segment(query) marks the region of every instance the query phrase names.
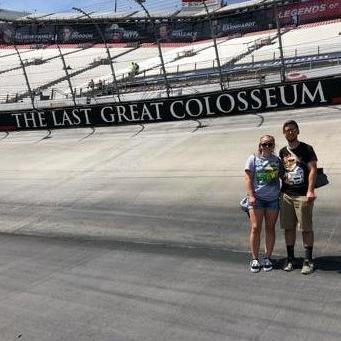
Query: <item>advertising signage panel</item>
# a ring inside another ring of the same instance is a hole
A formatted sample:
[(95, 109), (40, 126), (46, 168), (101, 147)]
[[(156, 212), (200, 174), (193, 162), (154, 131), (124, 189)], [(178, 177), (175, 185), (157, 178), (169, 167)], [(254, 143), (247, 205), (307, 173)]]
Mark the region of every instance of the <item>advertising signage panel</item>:
[(319, 21), (332, 19), (340, 17), (341, 13), (341, 0), (314, 0), (310, 1), (306, 1), (301, 3), (296, 3), (284, 6), (279, 8), (279, 18), (282, 25), (287, 25), (292, 24), (297, 25), (305, 23), (315, 22)]
[(236, 90), (201, 94), (163, 99), (156, 99), (131, 102), (109, 103), (85, 106), (6, 112), (0, 112), (0, 131), (35, 129), (48, 129), (105, 126), (128, 124), (137, 124), (190, 119), (194, 120), (208, 118), (231, 115), (236, 115), (289, 108), (298, 108), (341, 103), (341, 77), (328, 79), (314, 80), (243, 89)]
[[(135, 42), (155, 42), (155, 36), (163, 42), (190, 42), (203, 40), (211, 37), (209, 22), (206, 18), (202, 20), (168, 21), (160, 21), (153, 26), (142, 22), (118, 22), (114, 20), (105, 24), (97, 23), (108, 43)], [(64, 44), (91, 43), (102, 42), (95, 25), (87, 23), (63, 23), (45, 22), (43, 26), (32, 23), (19, 24), (2, 22), (0, 26), (0, 43), (9, 44), (40, 44), (57, 43)], [(261, 31), (276, 27), (274, 8), (270, 7), (237, 13), (220, 14), (213, 18), (212, 23), (218, 37)], [(303, 2), (290, 4), (278, 7), (279, 20), (282, 26), (292, 25), (297, 26), (301, 24), (311, 23), (340, 18), (341, 14), (341, 0), (311, 0)], [(183, 4), (203, 6), (201, 1), (194, 1), (184, 0)]]

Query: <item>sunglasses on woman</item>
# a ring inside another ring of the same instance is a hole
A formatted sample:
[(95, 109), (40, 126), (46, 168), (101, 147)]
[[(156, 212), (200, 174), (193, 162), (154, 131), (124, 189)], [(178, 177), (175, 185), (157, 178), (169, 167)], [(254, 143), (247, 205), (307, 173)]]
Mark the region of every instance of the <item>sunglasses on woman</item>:
[(271, 148), (275, 145), (271, 142), (267, 142), (259, 144), (263, 147), (266, 147)]

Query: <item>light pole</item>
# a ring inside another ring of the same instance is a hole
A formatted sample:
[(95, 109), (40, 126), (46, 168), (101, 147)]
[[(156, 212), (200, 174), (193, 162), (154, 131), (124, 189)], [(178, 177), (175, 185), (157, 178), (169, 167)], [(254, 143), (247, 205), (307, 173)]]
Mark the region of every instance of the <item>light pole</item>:
[(136, 3), (140, 5), (146, 14), (152, 26), (152, 29), (154, 33), (154, 37), (157, 43), (161, 65), (163, 73), (165, 85), (166, 87), (167, 97), (170, 97), (170, 87), (167, 76), (164, 62), (160, 41), (157, 37), (156, 35), (154, 22), (149, 12), (144, 5), (145, 0), (134, 0)]
[(274, 5), (274, 11), (276, 22), (277, 30), (277, 34), (279, 42), (280, 58), (281, 64), (280, 73), (281, 83), (284, 83), (285, 81), (285, 65), (284, 61), (283, 50), (282, 39), (280, 22), (279, 18), (277, 2), (275, 0)]
[(205, 8), (206, 13), (208, 18), (211, 34), (212, 39), (214, 44), (215, 51), (217, 63), (219, 74), (221, 90), (223, 91), (224, 89), (224, 85), (222, 73), (221, 66), (218, 49), (216, 39), (215, 32), (213, 28), (212, 21), (209, 13), (208, 8), (206, 4), (206, 0), (202, 0), (202, 2)]
[(28, 91), (31, 101), (33, 110), (34, 109), (36, 109), (35, 106), (34, 100), (35, 96), (34, 92), (32, 92), (32, 91), (28, 77), (24, 63), (18, 50), (16, 45), (14, 45), (14, 47), (18, 56), (24, 75)]
[(68, 66), (66, 64), (64, 56), (59, 45), (57, 43), (57, 45), (59, 52), (63, 65), (63, 66), (66, 76), (69, 87), (72, 97), (73, 102), (75, 107), (77, 106), (76, 101), (74, 89), (73, 89), (69, 73), (68, 72)]
[[(120, 94), (118, 85), (115, 73), (109, 48), (108, 47), (104, 36), (101, 30), (98, 25), (93, 19), (90, 15), (90, 14), (79, 8), (73, 7), (72, 8), (72, 9), (81, 13), (90, 19), (93, 24), (96, 28), (96, 29), (102, 40), (106, 50), (107, 56), (111, 69), (111, 71), (113, 79), (113, 88), (115, 88), (116, 92), (119, 102), (121, 102), (120, 98)], [(115, 96), (114, 90), (113, 92), (113, 96)]]

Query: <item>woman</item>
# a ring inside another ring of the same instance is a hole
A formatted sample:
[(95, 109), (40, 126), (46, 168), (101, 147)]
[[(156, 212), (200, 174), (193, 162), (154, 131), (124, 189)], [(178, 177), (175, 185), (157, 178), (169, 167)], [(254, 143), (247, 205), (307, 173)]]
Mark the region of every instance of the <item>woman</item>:
[[(245, 185), (247, 193), (250, 219), (250, 242), (252, 258), (250, 265), (251, 272), (259, 272), (262, 266), (264, 271), (272, 271), (272, 266), (271, 257), (275, 242), (275, 226), (279, 212), (279, 203), (280, 187), (279, 174), (282, 170), (281, 161), (274, 153), (275, 143), (274, 137), (269, 135), (265, 135), (260, 138), (258, 153), (250, 156), (247, 161), (245, 167)], [(265, 221), (265, 246), (264, 257), (260, 263), (259, 259), (259, 253), (261, 233), (263, 218)]]

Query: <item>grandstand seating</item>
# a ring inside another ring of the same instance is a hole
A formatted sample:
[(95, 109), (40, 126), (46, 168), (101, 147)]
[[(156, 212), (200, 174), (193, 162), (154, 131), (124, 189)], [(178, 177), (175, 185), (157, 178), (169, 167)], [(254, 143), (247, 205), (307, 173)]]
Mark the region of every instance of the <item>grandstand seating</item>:
[[(332, 22), (305, 25), (297, 28), (294, 28), (282, 35), (282, 41), (284, 57), (289, 58), (300, 56), (318, 55), (324, 53), (339, 52), (341, 48), (341, 37), (339, 33), (341, 30), (341, 21), (336, 20)], [(238, 63), (246, 63), (270, 60), (279, 58), (279, 43), (277, 39), (273, 44), (262, 47), (240, 60)]]
[[(116, 77), (120, 79), (128, 75), (130, 69), (130, 65), (129, 65), (131, 61), (137, 61), (140, 66), (140, 70), (142, 71), (150, 65), (145, 62), (153, 63), (154, 58), (157, 58), (158, 54), (158, 50), (156, 47), (152, 47), (146, 48), (141, 47), (137, 49), (131, 48), (116, 48), (110, 49), (112, 56), (119, 55), (114, 61), (114, 65)], [(89, 80), (93, 79), (96, 83), (100, 80), (104, 82), (112, 82), (112, 79), (110, 70), (109, 65), (99, 65), (97, 68), (90, 69), (83, 73), (79, 75), (72, 78), (72, 82), (75, 88), (86, 88), (88, 84)], [(106, 54), (105, 53), (105, 49), (102, 48), (102, 53)]]
[[(53, 91), (60, 96), (70, 96), (69, 84), (66, 80), (66, 73), (56, 45), (43, 45), (38, 48), (34, 46), (22, 45), (18, 46), (32, 90), (37, 94), (43, 91), (49, 92)], [(107, 62), (107, 54), (103, 44), (86, 43), (62, 45), (61, 48), (70, 77), (72, 86), (78, 95), (89, 91), (89, 82), (93, 80), (95, 84), (111, 84), (113, 80), (110, 67)], [(225, 71), (229, 71), (233, 66), (266, 61), (279, 60), (279, 44), (276, 29), (266, 31), (218, 38), (217, 40), (220, 63)], [(341, 19), (333, 21), (302, 25), (297, 27), (287, 26), (282, 31), (282, 41), (285, 58), (304, 56), (310, 56), (341, 51)], [(192, 74), (194, 80), (194, 72), (201, 72), (212, 73), (217, 72), (217, 65), (215, 49), (212, 40), (187, 43), (162, 43), (162, 49), (166, 72), (171, 76), (180, 77), (181, 73)], [(137, 62), (140, 67), (139, 73), (133, 80), (137, 82), (154, 78), (163, 81), (160, 76), (162, 72), (158, 48), (155, 43), (137, 44), (122, 43), (109, 45), (117, 82), (133, 81), (128, 75), (131, 61)], [(0, 50), (0, 74), (6, 81), (0, 83), (0, 102), (10, 98), (18, 98), (17, 94), (21, 95), (28, 94), (24, 76), (17, 53), (13, 47), (4, 45)], [(64, 19), (77, 20), (83, 16), (75, 12), (36, 14), (17, 13), (11, 14), (20, 17), (21, 22), (32, 22), (35, 18), (41, 21), (58, 20), (62, 22)], [(177, 18), (197, 16), (206, 14), (202, 7), (176, 9), (166, 12), (152, 12), (151, 16), (156, 18), (161, 16)], [(110, 12), (99, 12), (91, 14), (94, 19), (115, 18), (143, 19), (147, 15), (143, 11), (133, 10), (129, 12), (116, 13)], [(245, 8), (265, 4), (271, 0), (250, 0), (242, 3), (229, 5), (217, 10), (214, 6), (208, 9), (219, 14), (234, 10), (243, 12)]]
[[(341, 23), (337, 21), (316, 25), (306, 25), (291, 30), (283, 35), (283, 44), (285, 57), (340, 51), (340, 39)], [(278, 43), (275, 30), (256, 34), (249, 34), (231, 39), (221, 37), (218, 41), (218, 49), (222, 65), (228, 65), (231, 60), (237, 64), (269, 60), (278, 57)], [(104, 47), (79, 48), (75, 47), (69, 48), (63, 47), (62, 51), (71, 79), (72, 84), (78, 93), (87, 91), (90, 79), (96, 83), (101, 82), (108, 84), (113, 82), (109, 65), (99, 63), (100, 60), (104, 61), (108, 58)], [(56, 89), (61, 95), (70, 93), (69, 85), (65, 80), (65, 71), (57, 49), (53, 47), (34, 50), (25, 48), (19, 51), (25, 63), (32, 63), (26, 66), (26, 70), (32, 89)], [(212, 41), (205, 41), (189, 44), (179, 44), (178, 48), (171, 45), (163, 44), (163, 55), (167, 73), (186, 72), (203, 69), (211, 69), (216, 66), (215, 57), (215, 52)], [(113, 59), (116, 77), (120, 81), (128, 76), (130, 61), (137, 61), (140, 66), (140, 73), (139, 77), (160, 75), (160, 62), (158, 48), (154, 45), (143, 45), (139, 48), (125, 47), (112, 47), (110, 51)], [(17, 93), (27, 92), (27, 88), (17, 55), (14, 49), (0, 50), (0, 72), (6, 71), (6, 83), (0, 85), (0, 96), (4, 97), (8, 93), (13, 96)], [(274, 43), (268, 45), (249, 49), (265, 38)], [(31, 62), (35, 59), (40, 59), (45, 62), (37, 66)], [(237, 56), (243, 56), (240, 60)]]
[[(243, 37), (230, 39), (226, 38), (220, 39), (218, 42), (218, 51), (220, 59), (222, 65), (229, 63), (233, 59), (238, 58), (239, 55), (248, 51), (249, 46), (259, 39), (276, 36), (273, 32), (269, 33), (264, 33), (260, 34), (246, 35)], [(190, 71), (196, 69), (203, 69), (215, 67), (217, 66), (215, 59), (216, 57), (213, 43), (211, 42), (206, 44), (206, 48), (201, 48), (195, 55), (168, 63), (166, 69), (167, 72)]]

